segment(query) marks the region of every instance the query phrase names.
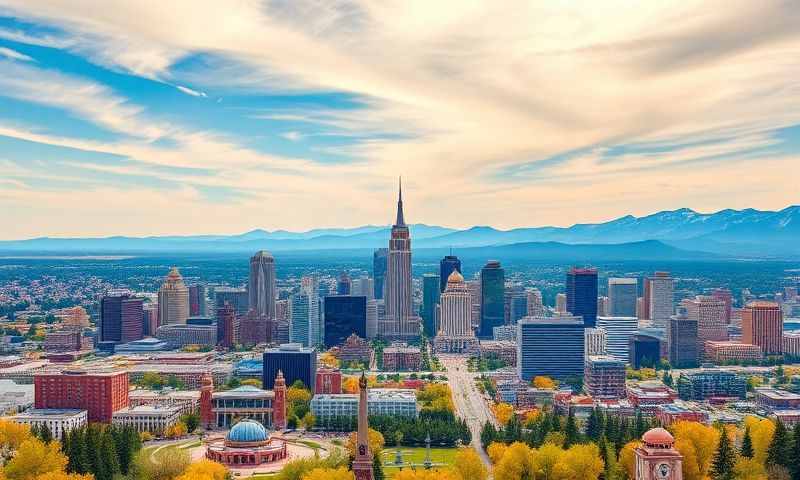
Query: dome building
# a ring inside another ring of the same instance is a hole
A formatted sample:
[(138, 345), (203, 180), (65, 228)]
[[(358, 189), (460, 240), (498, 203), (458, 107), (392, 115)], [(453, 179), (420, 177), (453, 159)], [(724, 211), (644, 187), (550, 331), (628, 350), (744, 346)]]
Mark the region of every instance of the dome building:
[(674, 446), (674, 438), (668, 431), (662, 428), (655, 428), (646, 432), (642, 438), (642, 445), (635, 449), (635, 480), (682, 480), (682, 455)]
[(472, 294), (461, 273), (454, 269), (448, 277), (445, 290), (440, 297), (440, 329), (434, 341), (434, 347), (438, 353), (465, 353), (475, 351), (479, 345), (472, 328)]
[(287, 457), (287, 445), (282, 439), (270, 438), (264, 426), (256, 421), (245, 419), (234, 425), (223, 440), (212, 441), (209, 445), (206, 452), (206, 458), (232, 468), (240, 466), (245, 467), (251, 467), (279, 461)]

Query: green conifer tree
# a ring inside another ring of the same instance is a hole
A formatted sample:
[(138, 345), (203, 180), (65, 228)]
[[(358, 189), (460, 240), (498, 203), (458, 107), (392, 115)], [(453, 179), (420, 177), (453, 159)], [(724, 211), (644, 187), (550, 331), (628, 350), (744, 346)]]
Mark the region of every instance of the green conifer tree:
[(749, 427), (746, 427), (745, 430), (742, 442), (740, 453), (741, 456), (747, 458), (754, 458), (754, 453), (751, 435)]
[(728, 435), (723, 427), (718, 445), (711, 469), (711, 475), (714, 480), (734, 480), (735, 453), (732, 444)]

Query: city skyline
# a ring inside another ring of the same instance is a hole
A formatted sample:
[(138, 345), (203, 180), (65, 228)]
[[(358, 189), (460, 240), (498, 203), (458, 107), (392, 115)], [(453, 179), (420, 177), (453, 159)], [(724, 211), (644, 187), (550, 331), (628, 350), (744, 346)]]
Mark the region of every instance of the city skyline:
[(202, 6), (174, 2), (169, 10), (129, 1), (112, 8), (7, 0), (0, 7), (0, 165), (0, 218), (7, 227), (2, 237), (141, 235), (244, 232), (254, 228), (304, 230), (318, 226), (384, 224), (393, 181), (401, 173), (414, 200), (408, 210), (417, 222), (458, 227), (489, 224), (499, 228), (593, 222), (684, 207), (707, 211), (735, 208), (779, 209), (798, 202), (793, 177), (786, 175), (800, 159), (800, 97), (792, 87), (799, 67), (784, 59), (794, 57), (800, 45), (797, 9), (783, 2), (725, 4), (637, 5), (614, 8), (589, 4), (566, 7), (534, 3), (477, 5), (462, 9), (404, 3), (378, 6), (357, 1), (329, 8), (303, 2), (287, 4), (248, 2)]

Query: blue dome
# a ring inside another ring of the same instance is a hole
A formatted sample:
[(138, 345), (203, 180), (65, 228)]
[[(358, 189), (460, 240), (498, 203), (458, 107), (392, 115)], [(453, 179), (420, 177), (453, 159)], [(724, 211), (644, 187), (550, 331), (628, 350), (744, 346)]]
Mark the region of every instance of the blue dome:
[(262, 442), (268, 440), (267, 432), (263, 425), (255, 421), (246, 419), (241, 421), (232, 427), (228, 434), (227, 439), (233, 442), (241, 442), (245, 443), (258, 442)]

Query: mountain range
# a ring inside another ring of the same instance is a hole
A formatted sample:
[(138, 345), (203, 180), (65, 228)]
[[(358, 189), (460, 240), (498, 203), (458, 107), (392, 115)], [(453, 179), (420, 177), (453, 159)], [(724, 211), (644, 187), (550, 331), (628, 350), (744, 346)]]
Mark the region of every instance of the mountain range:
[[(515, 250), (522, 252), (552, 252), (556, 244), (598, 246), (597, 252), (628, 245), (635, 250), (663, 245), (670, 248), (670, 256), (682, 251), (704, 252), (725, 256), (770, 257), (800, 257), (800, 206), (791, 206), (779, 211), (739, 210), (728, 209), (706, 215), (686, 208), (639, 217), (629, 215), (606, 222), (591, 224), (578, 224), (568, 227), (536, 227), (501, 230), (488, 226), (476, 226), (462, 230), (422, 224), (410, 225), (414, 248), (498, 249), (510, 253)], [(37, 251), (80, 252), (159, 252), (252, 251), (263, 249), (278, 251), (376, 248), (387, 246), (391, 226), (366, 225), (354, 228), (337, 228), (317, 229), (301, 232), (254, 230), (237, 235), (160, 236), (144, 237), (62, 238), (45, 237), (23, 240), (0, 241), (0, 251), (12, 252)]]

